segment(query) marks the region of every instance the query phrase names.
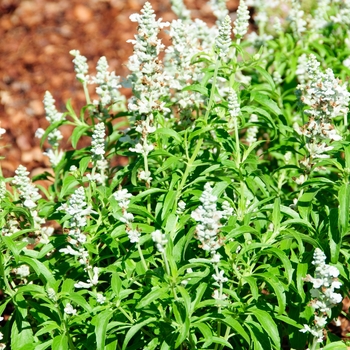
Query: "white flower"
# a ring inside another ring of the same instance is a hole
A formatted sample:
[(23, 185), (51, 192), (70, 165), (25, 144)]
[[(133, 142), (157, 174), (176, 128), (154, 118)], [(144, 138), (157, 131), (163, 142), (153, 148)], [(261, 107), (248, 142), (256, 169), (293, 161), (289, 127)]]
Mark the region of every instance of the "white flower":
[(96, 294), (96, 299), (97, 303), (102, 304), (104, 304), (106, 300), (106, 297), (103, 296), (103, 294), (99, 293)]
[(139, 239), (141, 235), (139, 231), (137, 230), (131, 230), (127, 231), (127, 234), (129, 238), (131, 244), (132, 243), (138, 243), (139, 241)]
[(127, 189), (120, 189), (112, 195), (114, 196), (114, 197), (121, 209), (127, 209), (130, 203), (130, 198), (132, 198), (134, 196), (130, 193), (129, 193)]
[(79, 281), (79, 282), (74, 284), (75, 288), (81, 288), (90, 289), (88, 288), (92, 287), (92, 283), (87, 283)]
[(152, 240), (156, 243), (156, 247), (159, 252), (163, 253), (165, 249), (164, 250), (166, 243), (169, 241), (166, 239), (166, 235), (161, 233), (160, 229), (155, 231), (151, 233)]
[(77, 310), (73, 308), (73, 306), (69, 303), (67, 303), (64, 309), (64, 312), (68, 315), (75, 315), (77, 314)]
[(212, 297), (216, 300), (222, 300), (222, 301), (227, 299), (228, 296), (227, 295), (222, 293), (221, 296), (219, 290), (217, 289), (215, 289), (212, 295)]
[(225, 277), (224, 276), (224, 272), (222, 269), (221, 271), (217, 273), (212, 275), (212, 276), (216, 282), (218, 282), (220, 284), (227, 282), (229, 280)]
[(242, 38), (247, 32), (249, 24), (249, 20), (250, 16), (248, 8), (244, 0), (240, 0), (240, 3), (237, 12), (237, 17), (235, 21), (234, 22), (234, 27), (233, 31), (235, 35), (238, 39)]
[(30, 271), (29, 266), (25, 265), (21, 265), (21, 266), (15, 269), (15, 272), (19, 277), (24, 278), (30, 275)]
[(6, 133), (6, 129), (2, 128), (0, 128), (0, 136)]

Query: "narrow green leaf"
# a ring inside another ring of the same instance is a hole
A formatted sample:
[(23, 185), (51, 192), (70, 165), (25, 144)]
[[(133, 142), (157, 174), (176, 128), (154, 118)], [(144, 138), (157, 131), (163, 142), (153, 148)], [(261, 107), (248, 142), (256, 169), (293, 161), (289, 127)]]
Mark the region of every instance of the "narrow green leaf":
[(122, 346), (122, 350), (123, 350), (127, 349), (127, 346), (132, 337), (143, 327), (148, 324), (156, 321), (158, 319), (155, 317), (151, 317), (153, 318), (148, 318), (132, 326), (129, 330), (126, 335)]
[(203, 345), (204, 348), (206, 348), (212, 344), (213, 343), (223, 345), (223, 346), (228, 348), (233, 349), (232, 345), (227, 341), (223, 338), (221, 338), (216, 336), (212, 336), (208, 338), (210, 339), (206, 339), (206, 341)]
[(260, 104), (265, 107), (276, 116), (283, 115), (282, 111), (281, 110), (278, 106), (276, 102), (270, 99), (268, 96), (261, 93), (257, 92), (254, 91), (251, 96), (252, 96), (253, 100), (254, 100)]
[(77, 144), (82, 136), (83, 136), (86, 131), (89, 130), (90, 127), (89, 126), (81, 125), (82, 126), (77, 126), (75, 127), (71, 136), (71, 142), (74, 149), (76, 149), (77, 145)]
[(335, 342), (333, 342), (329, 344), (327, 344), (324, 348), (323, 346), (323, 350), (340, 350), (344, 349), (345, 350), (349, 348), (343, 343), (345, 342), (339, 341)]
[(62, 334), (63, 335), (59, 335), (54, 338), (52, 344), (52, 350), (69, 350), (68, 342), (68, 338), (67, 336)]
[(176, 191), (170, 189), (164, 199), (161, 217), (162, 222), (171, 212), (172, 212), (174, 207), (176, 196)]
[(181, 90), (184, 91), (193, 91), (198, 92), (205, 96), (208, 96), (208, 89), (200, 84), (193, 84), (189, 86), (187, 86)]
[(227, 316), (221, 321), (224, 323), (228, 326), (230, 327), (238, 334), (249, 344), (250, 342), (250, 338), (248, 334), (243, 327), (242, 324), (244, 325), (244, 322), (240, 322), (232, 317), (233, 316)]
[(96, 350), (104, 350), (105, 348), (105, 342), (107, 334), (107, 327), (110, 320), (113, 314), (113, 310), (106, 310), (102, 312), (95, 316), (92, 322), (95, 326), (95, 330), (96, 342), (97, 346)]
[(348, 230), (349, 220), (350, 195), (350, 184), (346, 183), (341, 186), (338, 192), (339, 208), (339, 224), (340, 232), (342, 237), (347, 234)]
[[(329, 225), (328, 229), (329, 241), (330, 252), (331, 254), (330, 259), (333, 264), (335, 264), (338, 262), (340, 249), (342, 244), (342, 239), (340, 229), (342, 229), (341, 223), (340, 212), (340, 208), (333, 208), (330, 210), (329, 219)], [(349, 211), (349, 208), (347, 208), (347, 211)]]
[(39, 261), (35, 259), (26, 257), (27, 256), (20, 256), (20, 261), (32, 267), (37, 275), (38, 277), (43, 276), (48, 284), (51, 286), (54, 286), (56, 282), (51, 271), (42, 263)]
[(152, 291), (144, 297), (141, 300), (136, 306), (136, 309), (141, 309), (148, 305), (154, 301), (161, 298), (168, 297), (168, 293), (167, 295), (168, 288), (166, 287), (161, 288), (157, 286), (155, 287), (153, 287)]
[(259, 309), (255, 307), (250, 309), (252, 313), (257, 319), (260, 324), (270, 337), (273, 342), (276, 346), (278, 348), (282, 347), (281, 346), (281, 341), (279, 335), (278, 329), (276, 324), (269, 313), (263, 310)]
[(13, 322), (11, 330), (11, 350), (34, 350), (34, 338), (32, 330), (29, 322), (25, 320), (22, 316), (20, 312), (16, 312), (15, 317), (15, 322)]
[(181, 144), (183, 143), (183, 139), (180, 134), (178, 134), (175, 130), (167, 128), (160, 128), (156, 130), (154, 134), (165, 135), (165, 136), (172, 137), (177, 143)]
[(255, 66), (254, 68), (263, 76), (270, 86), (273, 92), (274, 90), (275, 92), (276, 87), (273, 79), (269, 73), (266, 70), (259, 66)]

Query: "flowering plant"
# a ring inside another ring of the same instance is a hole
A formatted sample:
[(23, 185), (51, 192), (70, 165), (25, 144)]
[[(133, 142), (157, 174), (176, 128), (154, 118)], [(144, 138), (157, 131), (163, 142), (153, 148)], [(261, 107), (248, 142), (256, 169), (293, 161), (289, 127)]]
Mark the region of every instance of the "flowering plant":
[[(86, 58), (77, 50), (71, 51), (75, 71), (86, 97), (86, 104), (78, 114), (68, 102), (65, 113), (56, 111), (54, 97), (47, 91), (43, 103), (50, 127), (35, 134), (50, 145), (45, 152), (52, 166), (52, 172), (33, 177), (23, 165), (18, 168), (13, 178), (0, 178), (0, 286), (2, 297), (0, 308), (0, 349), (24, 350), (107, 349), (255, 349), (346, 349), (345, 341), (330, 331), (329, 324), (347, 317), (340, 304), (350, 288), (349, 251), (350, 152), (348, 118), (349, 92), (345, 81), (349, 74), (350, 48), (348, 22), (350, 7), (347, 1), (323, 1), (313, 5), (309, 14), (299, 2), (241, 0), (233, 22), (224, 0), (209, 0), (217, 21), (212, 27), (193, 17), (181, 0), (172, 0), (172, 8), (179, 18), (169, 23), (157, 18), (150, 3), (146, 2), (141, 12), (129, 17), (137, 26), (137, 34), (129, 42), (135, 49), (127, 64), (130, 72), (125, 84), (131, 86), (132, 96), (127, 100), (119, 91), (124, 81), (108, 68), (107, 57), (98, 60), (95, 77), (90, 74)], [(72, 125), (71, 148), (62, 149), (61, 125)], [(248, 29), (252, 7), (256, 10), (254, 31)], [(90, 137), (91, 143), (85, 147), (77, 148), (82, 136)], [(161, 30), (171, 37), (167, 48), (159, 36)], [(48, 187), (36, 185), (36, 180), (49, 180)], [(90, 96), (88, 84), (96, 85), (95, 94)], [(0, 128), (0, 137), (6, 130)]]

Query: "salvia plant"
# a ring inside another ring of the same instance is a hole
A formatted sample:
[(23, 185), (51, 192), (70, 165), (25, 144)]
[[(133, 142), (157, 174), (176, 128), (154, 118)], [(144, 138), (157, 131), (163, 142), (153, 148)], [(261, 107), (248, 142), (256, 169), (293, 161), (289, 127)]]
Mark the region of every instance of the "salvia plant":
[[(194, 18), (181, 0), (173, 0), (171, 6), (178, 18), (169, 23), (157, 17), (150, 3), (146, 2), (140, 12), (129, 16), (138, 32), (129, 42), (135, 48), (127, 64), (130, 74), (123, 79), (110, 71), (106, 57), (101, 57), (94, 72), (89, 71), (87, 60), (78, 50), (71, 51), (74, 70), (86, 97), (86, 104), (78, 113), (68, 101), (65, 112), (56, 111), (54, 96), (46, 92), (43, 102), (49, 127), (36, 131), (53, 170), (33, 177), (21, 164), (12, 179), (0, 176), (0, 349), (25, 350), (55, 350), (250, 349), (347, 349), (346, 337), (339, 338), (339, 325), (349, 319), (345, 302), (350, 286), (350, 237), (349, 226), (350, 188), (350, 135), (348, 122), (350, 61), (350, 2), (346, 0), (326, 1), (241, 1), (236, 13), (229, 13), (224, 0), (207, 1), (217, 19), (214, 27)], [(63, 149), (60, 128), (65, 125), (71, 126), (70, 146)], [(120, 93), (121, 86), (131, 87), (131, 97), (127, 98)], [(160, 40), (160, 32), (169, 36), (168, 47)], [(7, 131), (0, 127), (0, 137)]]

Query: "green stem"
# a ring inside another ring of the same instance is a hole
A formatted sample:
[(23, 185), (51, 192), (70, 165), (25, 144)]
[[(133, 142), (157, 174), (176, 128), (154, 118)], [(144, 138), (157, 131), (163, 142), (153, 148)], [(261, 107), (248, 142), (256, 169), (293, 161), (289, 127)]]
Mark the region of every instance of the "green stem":
[(240, 141), (239, 137), (238, 122), (237, 117), (235, 117), (233, 121), (234, 123), (235, 136), (236, 148), (236, 166), (238, 170), (239, 170), (241, 162), (240, 147)]
[(87, 104), (91, 104), (91, 100), (89, 94), (87, 86), (87, 84), (85, 81), (83, 84), (83, 88)]
[[(194, 162), (198, 154), (203, 143), (203, 138), (200, 138), (197, 142), (197, 144), (193, 154), (192, 153), (192, 157), (188, 160), (185, 172), (182, 178), (182, 180), (178, 188), (177, 193), (177, 199), (179, 199), (180, 198), (182, 189), (183, 189), (188, 177)], [(220, 61), (218, 57), (216, 61), (215, 67), (212, 85), (210, 96), (206, 111), (204, 118), (205, 125), (207, 122), (211, 109), (213, 102), (214, 102), (215, 88), (217, 80), (218, 70), (220, 66)]]
[(187, 163), (186, 169), (181, 182), (178, 188), (177, 194), (177, 198), (180, 198), (181, 194), (181, 192), (185, 184), (190, 172), (194, 162), (199, 152), (203, 142), (203, 140), (202, 138), (198, 140), (196, 147), (192, 156), (190, 159)]
[(171, 278), (171, 287), (174, 297), (175, 300), (178, 300), (177, 294), (173, 283), (173, 277), (171, 273), (167, 257), (165, 251), (162, 253), (162, 257), (165, 264), (165, 267), (167, 275)]
[(145, 273), (148, 269), (148, 267), (144, 258), (142, 250), (139, 243), (136, 243), (138, 250), (143, 266), (145, 270)]

